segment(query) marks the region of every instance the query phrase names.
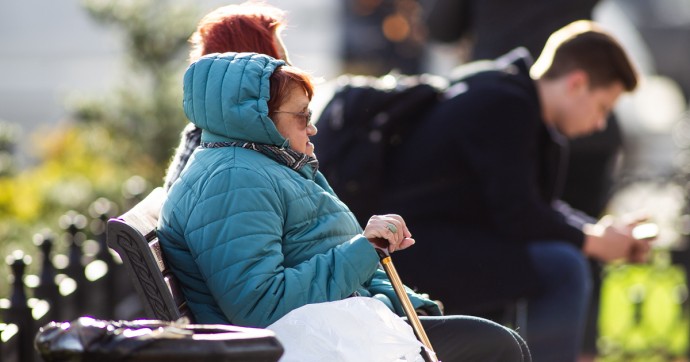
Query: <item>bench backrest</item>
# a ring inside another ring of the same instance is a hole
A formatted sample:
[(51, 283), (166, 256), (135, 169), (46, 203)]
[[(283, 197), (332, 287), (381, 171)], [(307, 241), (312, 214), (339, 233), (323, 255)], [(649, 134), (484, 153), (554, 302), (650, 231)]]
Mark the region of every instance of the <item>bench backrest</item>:
[(119, 254), (143, 305), (147, 318), (170, 321), (174, 321), (184, 316), (193, 321), (192, 316), (187, 306), (186, 301), (179, 287), (177, 280), (167, 266), (156, 233), (158, 219), (165, 196), (165, 191), (159, 187), (154, 190), (144, 199), (120, 217), (110, 219), (107, 224), (107, 245)]

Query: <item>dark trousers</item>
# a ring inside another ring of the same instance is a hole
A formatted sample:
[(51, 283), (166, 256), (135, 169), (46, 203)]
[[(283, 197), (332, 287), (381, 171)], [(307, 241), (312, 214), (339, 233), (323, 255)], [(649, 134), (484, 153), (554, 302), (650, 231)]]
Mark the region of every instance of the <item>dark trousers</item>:
[(419, 318), (439, 359), (444, 362), (462, 361), (467, 362), (510, 362), (514, 361), (527, 362), (531, 361), (530, 353), (524, 340), (514, 331), (494, 322), (482, 318), (467, 316), (451, 316), (438, 317), (424, 316)]

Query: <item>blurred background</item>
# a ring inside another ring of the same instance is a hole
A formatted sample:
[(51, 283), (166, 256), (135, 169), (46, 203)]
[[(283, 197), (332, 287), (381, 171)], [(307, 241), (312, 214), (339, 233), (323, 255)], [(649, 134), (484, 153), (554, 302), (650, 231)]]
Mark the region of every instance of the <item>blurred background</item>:
[[(17, 249), (34, 258), (25, 275), (39, 274), (44, 260), (53, 261), (58, 273), (68, 267), (70, 247), (79, 247), (83, 256), (76, 262), (84, 266), (97, 258), (102, 224), (91, 222), (120, 214), (162, 182), (162, 176), (186, 122), (181, 107), (181, 78), (187, 64), (188, 39), (202, 15), (219, 6), (240, 1), (130, 0), (67, 0), (59, 2), (26, 0), (0, 2), (0, 252), (11, 257)], [(640, 88), (620, 101), (616, 110), (624, 140), (624, 150), (618, 158), (612, 196), (604, 212), (618, 214), (645, 207), (662, 229), (654, 261), (646, 266), (610, 265), (604, 272), (598, 342), (600, 359), (676, 360), (687, 354), (688, 331), (686, 238), (690, 231), (687, 184), (690, 173), (690, 122), (687, 99), (690, 92), (690, 0), (593, 0), (591, 16), (619, 37), (645, 76)], [(479, 36), (468, 30), (440, 29), (459, 36), (442, 38), (433, 35), (427, 24), (433, 5), (444, 0), (343, 0), (339, 1), (271, 0), (271, 4), (288, 11), (288, 25), (283, 37), (293, 63), (321, 79), (314, 104), (316, 114), (332, 92), (331, 80), (344, 73), (382, 75), (391, 71), (450, 75), (454, 67), (474, 59), (473, 46)], [(515, 0), (512, 4), (528, 11), (517, 22), (524, 32), (532, 23), (530, 16), (543, 12), (539, 1)], [(0, 267), (0, 298), (10, 297), (13, 276), (9, 267)], [(55, 247), (43, 255), (38, 246), (49, 238)], [(30, 278), (27, 288), (41, 283)], [(457, 25), (466, 14), (448, 23)]]

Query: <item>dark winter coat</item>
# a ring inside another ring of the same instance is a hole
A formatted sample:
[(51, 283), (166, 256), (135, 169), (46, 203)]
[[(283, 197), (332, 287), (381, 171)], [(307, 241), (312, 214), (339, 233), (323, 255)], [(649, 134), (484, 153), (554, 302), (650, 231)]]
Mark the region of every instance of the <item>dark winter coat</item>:
[(584, 238), (582, 223), (591, 220), (574, 211), (556, 207), (564, 176), (563, 167), (567, 152), (563, 137), (545, 125), (534, 81), (529, 76), (529, 56), (523, 51), (516, 51), (492, 64), (500, 69), (481, 71), (452, 86), (447, 93), (450, 98), (435, 107), (397, 150), (388, 166), (384, 205), (379, 211), (396, 212), (404, 217), (417, 243), (412, 249), (395, 254), (396, 266), (408, 285), (417, 287), (444, 302), (448, 313), (462, 312), (468, 313), (500, 305), (517, 297), (539, 292), (539, 285), (526, 250), (526, 244), (537, 241), (566, 241), (581, 248)]

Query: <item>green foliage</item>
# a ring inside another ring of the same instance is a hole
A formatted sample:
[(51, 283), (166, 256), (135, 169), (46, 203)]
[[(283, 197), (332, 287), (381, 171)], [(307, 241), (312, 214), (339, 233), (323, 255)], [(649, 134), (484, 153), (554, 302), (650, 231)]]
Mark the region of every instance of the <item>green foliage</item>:
[(182, 109), (181, 78), (186, 65), (187, 41), (194, 30), (199, 11), (189, 3), (160, 0), (130, 1), (98, 0), (84, 0), (83, 4), (92, 16), (103, 23), (111, 25), (124, 33), (126, 55), (128, 70), (122, 81), (112, 93), (101, 98), (87, 97), (76, 97), (72, 99), (70, 106), (76, 119), (85, 123), (97, 123), (108, 129), (126, 145), (121, 154), (122, 158), (128, 159), (143, 154), (152, 157), (161, 174), (179, 140), (179, 133), (186, 122)]
[(16, 125), (6, 121), (0, 120), (0, 176), (7, 176), (13, 173), (15, 165), (12, 157), (12, 153), (16, 145), (17, 140), (18, 128)]
[[(36, 150), (41, 161), (37, 166), (22, 171), (11, 177), (0, 177), (0, 240), (4, 241), (0, 246), (3, 256), (16, 249), (21, 249), (31, 256), (38, 251), (32, 243), (33, 234), (47, 228), (59, 233), (58, 221), (61, 215), (72, 209), (88, 216), (88, 209), (92, 202), (102, 196), (121, 204), (125, 198), (123, 194), (123, 182), (134, 175), (139, 175), (150, 180), (160, 179), (160, 175), (153, 173), (152, 160), (149, 156), (134, 159), (125, 167), (112, 155), (118, 152), (118, 145), (107, 131), (100, 127), (81, 125), (68, 125), (49, 131), (40, 132), (41, 136), (34, 136), (35, 140), (33, 144), (41, 146)], [(0, 296), (5, 295), (4, 284), (0, 284)], [(4, 278), (8, 269), (3, 269), (0, 275)], [(57, 245), (58, 249), (64, 249), (67, 245)]]
[(133, 64), (138, 67), (158, 69), (164, 71), (170, 69), (163, 69), (171, 66), (176, 67), (175, 60), (177, 55), (182, 51), (186, 51), (186, 42), (199, 18), (199, 13), (191, 2), (166, 0), (145, 0), (127, 1), (105, 0), (83, 0), (82, 3), (85, 9), (96, 19), (104, 23), (114, 24), (126, 32), (127, 44), (127, 51)]

